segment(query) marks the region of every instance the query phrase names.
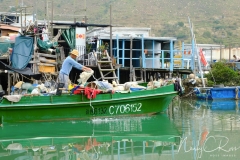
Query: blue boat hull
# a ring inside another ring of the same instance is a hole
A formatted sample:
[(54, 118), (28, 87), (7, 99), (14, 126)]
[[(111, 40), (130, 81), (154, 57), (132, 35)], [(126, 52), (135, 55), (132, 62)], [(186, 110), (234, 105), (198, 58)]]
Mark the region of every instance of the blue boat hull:
[(204, 93), (199, 92), (195, 92), (196, 94), (197, 99), (207, 99), (211, 100), (224, 99), (239, 99), (240, 97), (240, 92), (239, 94), (240, 90), (239, 92), (240, 87), (221, 87), (219, 88), (211, 88)]

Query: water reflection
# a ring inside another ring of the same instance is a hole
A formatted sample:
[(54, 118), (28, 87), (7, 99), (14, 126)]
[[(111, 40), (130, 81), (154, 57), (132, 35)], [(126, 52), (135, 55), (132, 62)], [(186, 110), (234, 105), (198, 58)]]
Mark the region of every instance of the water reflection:
[(179, 144), (181, 135), (165, 113), (160, 115), (144, 117), (134, 117), (115, 119), (94, 119), (83, 121), (62, 122), (42, 123), (31, 123), (5, 124), (1, 129), (0, 133), (2, 150), (0, 154), (2, 159), (26, 158), (31, 159), (69, 159), (73, 160), (78, 159), (101, 159), (105, 160), (110, 159), (149, 159), (149, 157), (160, 157), (163, 151), (167, 151), (171, 154), (172, 149), (176, 149)]
[(191, 99), (181, 99), (173, 102), (167, 113), (153, 116), (117, 118), (92, 119), (81, 121), (71, 121), (43, 123), (15, 123), (5, 124), (0, 129), (0, 149), (0, 159), (14, 159), (19, 160), (23, 159), (50, 160), (127, 160), (147, 160), (151, 159), (166, 160), (194, 160), (201, 159), (205, 160), (212, 159), (238, 159), (240, 156), (240, 140), (239, 136), (240, 130), (239, 101), (199, 101)]
[(239, 120), (240, 116), (238, 111), (239, 101), (232, 100), (212, 101), (203, 101), (188, 99), (183, 99), (180, 106), (173, 106), (173, 108), (180, 108), (178, 109), (173, 109), (174, 113), (172, 119), (177, 127), (183, 134), (178, 150), (177, 159), (213, 159), (236, 159), (240, 156), (239, 152), (240, 148), (239, 138), (240, 124)]

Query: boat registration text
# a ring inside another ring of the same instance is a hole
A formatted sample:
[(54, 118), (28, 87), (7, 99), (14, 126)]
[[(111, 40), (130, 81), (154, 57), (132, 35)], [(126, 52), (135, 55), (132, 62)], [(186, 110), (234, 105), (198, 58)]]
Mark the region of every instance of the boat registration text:
[(142, 104), (143, 103), (136, 103), (132, 104), (127, 104), (117, 105), (113, 105), (109, 107), (94, 107), (94, 109), (91, 108), (87, 109), (86, 110), (86, 114), (89, 115), (89, 114), (92, 115), (96, 115), (111, 114), (109, 115), (125, 114), (132, 113), (141, 112)]

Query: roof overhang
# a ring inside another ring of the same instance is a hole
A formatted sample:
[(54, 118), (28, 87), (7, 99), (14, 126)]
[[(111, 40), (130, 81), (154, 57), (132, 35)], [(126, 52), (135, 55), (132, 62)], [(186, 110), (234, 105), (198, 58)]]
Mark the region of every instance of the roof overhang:
[(9, 30), (10, 30), (18, 32), (20, 28), (18, 27), (13, 26), (4, 24), (0, 24), (0, 29)]
[[(144, 39), (145, 41), (148, 40), (163, 41), (177, 41), (177, 38), (175, 37), (139, 37), (123, 36), (112, 36), (112, 39), (120, 39), (131, 40), (129, 39), (135, 40), (139, 40)], [(110, 36), (100, 36), (97, 38), (102, 39), (110, 39)]]

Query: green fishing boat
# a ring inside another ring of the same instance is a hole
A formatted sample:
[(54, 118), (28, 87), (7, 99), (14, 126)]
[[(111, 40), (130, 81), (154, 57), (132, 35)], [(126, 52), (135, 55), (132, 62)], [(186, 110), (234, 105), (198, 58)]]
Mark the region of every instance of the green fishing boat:
[(133, 117), (105, 118), (92, 118), (87, 120), (75, 121), (39, 122), (37, 126), (35, 122), (25, 123), (13, 123), (5, 125), (1, 128), (0, 136), (1, 138), (0, 143), (2, 147), (0, 150), (0, 159), (23, 158), (44, 160), (49, 159), (68, 159), (70, 160), (85, 159), (89, 160), (98, 159), (106, 160), (111, 159), (125, 159), (130, 157), (147, 159), (151, 157), (159, 157), (162, 153), (172, 155), (180, 144), (181, 133), (176, 128), (174, 124), (169, 119), (166, 114), (159, 114), (161, 115)]
[[(80, 89), (78, 94), (72, 94), (70, 93), (58, 95), (37, 96), (31, 95), (16, 95), (4, 96), (1, 101), (0, 106), (0, 116), (2, 124), (9, 122), (20, 122), (43, 121), (68, 120), (73, 119), (80, 119), (96, 117), (108, 117), (123, 116), (138, 115), (153, 114), (165, 111), (174, 98), (178, 93), (178, 92), (174, 90), (174, 84), (170, 84), (161, 87), (147, 90), (140, 90), (136, 91), (103, 93), (96, 94), (94, 98), (90, 97), (90, 99), (86, 94), (86, 89)], [(90, 90), (91, 96), (96, 91), (94, 89)]]

